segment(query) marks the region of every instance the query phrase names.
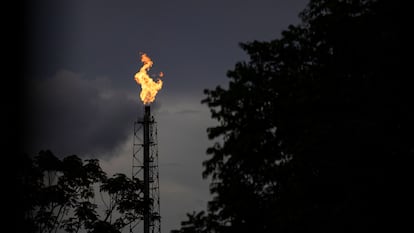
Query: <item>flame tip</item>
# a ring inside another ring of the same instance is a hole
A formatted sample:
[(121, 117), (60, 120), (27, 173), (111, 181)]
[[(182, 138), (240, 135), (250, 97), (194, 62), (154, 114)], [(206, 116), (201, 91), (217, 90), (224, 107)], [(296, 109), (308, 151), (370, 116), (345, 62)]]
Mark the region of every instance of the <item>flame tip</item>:
[(141, 101), (145, 104), (143, 105), (148, 105), (153, 102), (158, 91), (161, 90), (163, 82), (160, 78), (164, 76), (164, 72), (160, 72), (160, 76), (156, 82), (148, 75), (147, 71), (152, 67), (153, 63), (153, 62), (150, 58), (146, 53), (140, 52), (141, 56), (141, 61), (143, 65), (140, 69), (135, 75), (135, 79), (138, 84), (140, 84), (142, 89), (140, 95)]

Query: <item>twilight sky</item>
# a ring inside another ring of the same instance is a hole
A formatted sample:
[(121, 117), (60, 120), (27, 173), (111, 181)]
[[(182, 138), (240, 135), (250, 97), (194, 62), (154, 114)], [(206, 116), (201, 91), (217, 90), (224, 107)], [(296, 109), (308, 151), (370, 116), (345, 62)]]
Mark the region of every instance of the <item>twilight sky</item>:
[(30, 66), (25, 72), (30, 88), (27, 120), (31, 122), (28, 131), (31, 146), (26, 150), (33, 155), (42, 149), (49, 149), (59, 156), (75, 154), (85, 158), (99, 158), (105, 171), (110, 174), (118, 172), (131, 174), (133, 123), (137, 117), (142, 115), (143, 106), (139, 100), (140, 87), (134, 81), (134, 75), (141, 66), (139, 52), (145, 52), (155, 63), (149, 74), (164, 72), (164, 87), (158, 94), (152, 108), (158, 127), (162, 229), (166, 232), (179, 227), (180, 221), (185, 220), (185, 213), (206, 208), (206, 204), (210, 197), (207, 181), (202, 179), (202, 162), (208, 158), (204, 152), (211, 143), (207, 139), (206, 128), (217, 123), (210, 118), (209, 108), (200, 104), (205, 88), (213, 88), (218, 85), (227, 86), (226, 72), (234, 67), (235, 63), (246, 59), (246, 55), (238, 46), (239, 42), (271, 40), (279, 37), (281, 32), (290, 24), (299, 23), (298, 13), (306, 6), (307, 0), (280, 1), (262, 0), (249, 1), (223, 0), (196, 1), (182, 0), (171, 1), (93, 0), (74, 0), (70, 1), (38, 0), (28, 4), (30, 13), (26, 17), (29, 26), (28, 55)]

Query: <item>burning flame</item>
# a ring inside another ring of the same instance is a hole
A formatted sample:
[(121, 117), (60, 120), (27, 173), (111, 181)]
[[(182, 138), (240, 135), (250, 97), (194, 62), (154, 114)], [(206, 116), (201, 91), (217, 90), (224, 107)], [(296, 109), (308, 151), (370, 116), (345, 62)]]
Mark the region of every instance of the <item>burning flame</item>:
[[(145, 104), (149, 104), (153, 102), (157, 93), (162, 87), (163, 83), (161, 79), (159, 79), (155, 82), (147, 73), (148, 70), (152, 67), (153, 63), (153, 62), (145, 53), (141, 53), (141, 61), (144, 65), (140, 68), (139, 72), (136, 73), (134, 78), (137, 83), (141, 85), (141, 89), (140, 97), (143, 103)], [(163, 77), (164, 75), (162, 71), (159, 75), (159, 78)]]

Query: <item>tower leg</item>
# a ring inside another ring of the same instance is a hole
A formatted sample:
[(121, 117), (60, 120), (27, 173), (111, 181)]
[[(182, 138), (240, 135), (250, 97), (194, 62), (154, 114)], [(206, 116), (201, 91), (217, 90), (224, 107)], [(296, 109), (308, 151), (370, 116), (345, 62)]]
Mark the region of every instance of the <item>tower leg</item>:
[(143, 154), (143, 162), (144, 168), (143, 166), (144, 174), (144, 233), (149, 233), (151, 219), (150, 218), (150, 209), (151, 205), (150, 200), (150, 124), (151, 120), (150, 113), (150, 106), (145, 106), (144, 120), (143, 131), (143, 136), (144, 140), (143, 145), (144, 149)]

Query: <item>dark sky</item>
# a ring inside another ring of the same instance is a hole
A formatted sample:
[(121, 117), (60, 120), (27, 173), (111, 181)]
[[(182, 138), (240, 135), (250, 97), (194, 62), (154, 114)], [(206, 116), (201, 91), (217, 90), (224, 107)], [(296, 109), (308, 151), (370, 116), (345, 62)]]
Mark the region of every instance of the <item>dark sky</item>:
[(95, 157), (101, 159), (103, 168), (109, 173), (120, 172), (130, 174), (131, 168), (133, 122), (141, 113), (143, 106), (138, 98), (140, 88), (133, 79), (134, 75), (141, 66), (139, 52), (146, 52), (155, 63), (149, 74), (164, 72), (164, 87), (159, 93), (152, 108), (158, 124), (162, 227), (164, 233), (177, 228), (187, 212), (203, 209), (210, 198), (207, 181), (201, 179), (202, 161), (206, 159), (205, 151), (212, 143), (207, 140), (206, 128), (217, 123), (210, 119), (209, 109), (200, 103), (205, 88), (212, 88), (218, 85), (227, 86), (226, 72), (234, 67), (235, 63), (246, 59), (246, 54), (239, 48), (238, 43), (256, 40), (264, 41), (278, 38), (281, 32), (290, 24), (299, 23), (298, 13), (307, 5), (305, 0), (286, 1), (265, 0), (245, 1), (241, 0), (179, 1), (142, 1), (74, 0), (70, 1), (38, 0), (30, 3), (26, 17), (29, 30), (27, 55), (30, 66), (25, 72), (29, 90), (28, 114), (30, 146), (28, 152), (35, 153), (42, 149), (50, 149), (59, 156), (75, 154), (85, 157)]

